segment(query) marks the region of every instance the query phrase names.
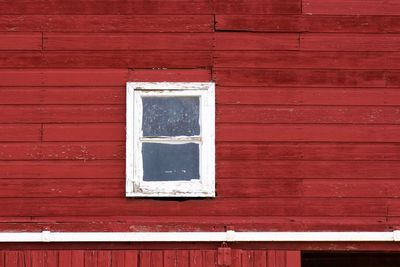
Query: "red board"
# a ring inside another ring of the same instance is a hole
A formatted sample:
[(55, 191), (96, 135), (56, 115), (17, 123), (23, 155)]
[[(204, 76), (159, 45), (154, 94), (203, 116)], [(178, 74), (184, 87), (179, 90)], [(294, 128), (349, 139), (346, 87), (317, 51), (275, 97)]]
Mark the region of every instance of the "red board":
[(0, 50), (42, 50), (42, 34), (40, 33), (0, 33)]
[(125, 68), (138, 68), (142, 69), (151, 68), (205, 68), (212, 65), (212, 57), (208, 51), (168, 51), (134, 50), (122, 51), (48, 51), (44, 52), (10, 51), (0, 51), (0, 68), (54, 68), (58, 69), (63, 68), (114, 68), (118, 69)]
[(363, 34), (313, 34), (301, 34), (300, 41), (300, 50), (321, 51), (399, 51), (400, 43), (400, 35), (390, 34), (391, 35), (381, 34), (379, 35)]
[(278, 69), (290, 69), (294, 68), (307, 69), (353, 69), (378, 70), (387, 68), (394, 69), (400, 69), (400, 53), (396, 52), (372, 52), (364, 53), (357, 50), (356, 52), (348, 51), (295, 51), (249, 51), (245, 53), (238, 51), (219, 51), (215, 53), (214, 60), (215, 67), (232, 68), (255, 68)]
[(63, 32), (82, 32), (82, 28), (87, 32), (144, 32), (213, 32), (213, 15), (207, 15), (137, 15), (133, 16), (129, 15), (88, 15), (84, 16), (80, 15), (6, 15), (0, 17), (0, 29), (3, 31), (17, 32), (26, 31)]
[(398, 15), (400, 12), (400, 3), (396, 0), (327, 0), (322, 2), (318, 0), (306, 0), (302, 2), (302, 9), (304, 13), (319, 14), (337, 14), (346, 15), (350, 14), (355, 15)]
[(111, 0), (106, 2), (102, 1), (88, 0), (74, 0), (66, 2), (62, 0), (57, 0), (49, 2), (46, 0), (38, 0), (34, 1), (28, 0), (24, 0), (17, 3), (11, 0), (1, 1), (0, 7), (1, 13), (9, 15), (30, 14), (42, 14), (46, 15), (55, 14), (97, 14), (128, 14), (130, 15), (143, 14), (212, 14), (213, 8), (210, 1), (206, 0), (174, 0), (170, 1), (156, 0), (148, 1), (144, 0), (132, 1), (127, 1)]
[[(243, 231), (391, 231), (399, 224), (400, 130), (400, 3), (394, 0), (232, 0), (168, 0), (103, 1), (83, 0), (63, 1), (59, 0), (11, 1), (0, 2), (0, 205), (0, 231), (40, 231), (48, 229), (66, 231), (224, 231), (228, 228)], [(127, 81), (146, 82), (216, 82), (216, 199), (129, 199), (125, 197), (125, 87)], [(92, 265), (135, 266), (213, 266), (218, 260), (217, 244), (166, 244), (167, 251), (155, 249), (154, 244), (134, 251), (130, 244), (78, 244), (75, 250), (68, 250), (70, 244), (48, 251), (39, 246), (32, 250), (19, 250), (25, 243), (0, 251), (0, 265), (53, 266), (70, 266)], [(345, 249), (391, 250), (395, 245), (381, 244), (327, 243), (285, 244), (247, 244), (232, 250), (231, 266), (277, 266), (298, 267), (299, 252), (286, 252), (291, 249)], [(186, 250), (171, 250), (174, 245)], [(201, 248), (193, 251), (184, 246)]]
[(212, 35), (206, 33), (188, 34), (184, 33), (180, 34), (174, 33), (123, 33), (125, 34), (103, 33), (82, 34), (74, 33), (46, 33), (43, 38), (43, 45), (44, 50), (81, 50), (88, 50), (92, 51), (99, 50), (111, 50), (115, 51), (122, 50), (210, 50), (212, 45)]
[[(243, 31), (266, 32), (314, 32), (337, 33), (399, 33), (400, 29), (400, 22), (396, 16), (345, 15), (326, 15), (305, 14), (301, 15), (272, 15), (268, 16), (262, 15), (216, 15), (216, 29), (226, 31)], [(321, 7), (328, 1), (316, 2), (316, 6)], [(340, 4), (342, 5), (351, 1), (347, 1)], [(329, 9), (328, 12), (333, 9)]]
[(277, 86), (292, 87), (384, 87), (387, 85), (396, 86), (400, 81), (400, 74), (396, 73), (390, 74), (382, 70), (345, 70), (305, 69), (260, 69), (244, 68), (240, 69), (236, 68), (219, 68), (214, 71), (215, 79), (218, 85), (225, 86), (270, 86), (279, 87)]

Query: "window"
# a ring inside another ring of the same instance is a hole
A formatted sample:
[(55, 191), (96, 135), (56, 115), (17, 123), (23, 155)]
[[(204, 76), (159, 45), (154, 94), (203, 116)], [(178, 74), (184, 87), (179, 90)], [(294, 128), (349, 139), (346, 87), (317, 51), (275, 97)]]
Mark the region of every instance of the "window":
[(126, 196), (131, 197), (215, 197), (215, 102), (214, 83), (150, 83), (132, 82), (127, 84), (127, 123), (126, 128), (127, 132), (126, 151)]

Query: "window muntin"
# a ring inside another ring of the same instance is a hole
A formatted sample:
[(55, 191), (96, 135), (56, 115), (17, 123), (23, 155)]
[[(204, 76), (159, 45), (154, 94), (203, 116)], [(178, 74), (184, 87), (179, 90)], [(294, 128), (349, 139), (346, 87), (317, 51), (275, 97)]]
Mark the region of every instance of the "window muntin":
[(127, 173), (126, 196), (163, 196), (211, 197), (215, 196), (215, 139), (215, 99), (213, 83), (127, 83)]

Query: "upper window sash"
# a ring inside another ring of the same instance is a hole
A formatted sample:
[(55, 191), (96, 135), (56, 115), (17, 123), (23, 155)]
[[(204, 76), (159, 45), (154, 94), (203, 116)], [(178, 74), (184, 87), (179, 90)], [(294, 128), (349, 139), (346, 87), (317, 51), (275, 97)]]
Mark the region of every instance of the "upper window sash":
[[(202, 91), (188, 90), (179, 92), (166, 90), (162, 91), (139, 91), (134, 91), (134, 105), (135, 107), (133, 112), (137, 115), (134, 116), (134, 135), (135, 141), (137, 137), (141, 141), (149, 141), (158, 139), (163, 140), (177, 140), (175, 141), (184, 140), (191, 140), (195, 141), (201, 139), (204, 134), (204, 127), (203, 127), (206, 123), (206, 117), (204, 117), (205, 108), (209, 105), (207, 97), (207, 91)], [(157, 136), (145, 137), (142, 130), (143, 124), (143, 97), (178, 97), (195, 96), (199, 97), (199, 117), (200, 135), (191, 135), (169, 136)]]

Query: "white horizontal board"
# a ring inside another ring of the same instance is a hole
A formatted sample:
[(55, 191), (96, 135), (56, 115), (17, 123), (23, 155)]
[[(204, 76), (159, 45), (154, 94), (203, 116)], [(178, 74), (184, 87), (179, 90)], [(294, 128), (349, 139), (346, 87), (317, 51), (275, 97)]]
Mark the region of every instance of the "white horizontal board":
[(233, 231), (221, 232), (52, 232), (48, 231), (38, 232), (14, 232), (0, 233), (0, 242), (400, 242), (400, 231), (397, 230), (392, 232), (237, 232)]

